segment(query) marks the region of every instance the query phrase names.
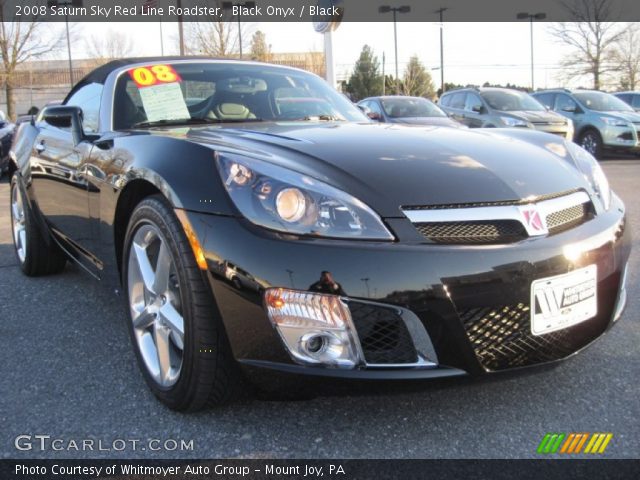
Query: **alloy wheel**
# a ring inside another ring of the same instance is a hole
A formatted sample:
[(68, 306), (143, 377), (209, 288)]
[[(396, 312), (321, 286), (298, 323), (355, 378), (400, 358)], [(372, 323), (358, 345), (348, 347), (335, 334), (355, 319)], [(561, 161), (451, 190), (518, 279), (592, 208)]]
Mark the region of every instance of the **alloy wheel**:
[(139, 351), (148, 372), (158, 385), (165, 388), (173, 386), (179, 378), (184, 356), (184, 321), (180, 300), (179, 284), (174, 260), (166, 240), (157, 226), (145, 222), (136, 231), (129, 251), (128, 266), (128, 289), (130, 310), (134, 333)]
[(593, 133), (588, 133), (584, 135), (581, 144), (581, 146), (591, 154), (595, 156), (597, 152), (598, 148), (598, 140)]
[(24, 263), (26, 258), (27, 240), (25, 214), (23, 201), (21, 192), (18, 184), (16, 183), (13, 188), (11, 197), (12, 229), (15, 248), (19, 259), (21, 263)]

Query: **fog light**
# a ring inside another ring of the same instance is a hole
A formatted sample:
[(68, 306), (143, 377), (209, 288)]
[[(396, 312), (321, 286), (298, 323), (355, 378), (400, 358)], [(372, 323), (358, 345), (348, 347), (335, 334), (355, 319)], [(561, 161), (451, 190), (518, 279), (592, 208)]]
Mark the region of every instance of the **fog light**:
[(299, 363), (331, 366), (351, 369), (360, 363), (362, 357), (359, 351), (357, 337), (352, 324), (350, 312), (347, 305), (339, 296), (310, 293), (278, 288), (265, 290), (265, 303), (268, 315), (282, 339), (293, 360)]

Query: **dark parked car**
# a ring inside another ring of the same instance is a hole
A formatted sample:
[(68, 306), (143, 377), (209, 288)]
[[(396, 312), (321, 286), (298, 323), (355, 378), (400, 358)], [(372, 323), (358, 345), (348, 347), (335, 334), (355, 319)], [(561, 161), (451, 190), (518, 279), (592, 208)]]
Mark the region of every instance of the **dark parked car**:
[(533, 96), (549, 108), (569, 118), (573, 121), (575, 132), (575, 141), (597, 158), (601, 157), (606, 149), (625, 151), (636, 154), (640, 152), (640, 116), (631, 107), (613, 95), (599, 91), (558, 89), (536, 92)]
[(542, 105), (528, 94), (517, 90), (504, 88), (467, 88), (447, 92), (440, 98), (440, 105), (452, 118), (470, 127), (494, 128), (501, 127), (521, 127), (534, 129), (558, 135), (571, 140), (573, 136), (573, 126), (571, 121), (566, 119), (560, 115), (549, 111)]
[(398, 96), (384, 96), (380, 97), (369, 97), (359, 102), (358, 105), (367, 115), (371, 119), (379, 122), (390, 123), (397, 123), (411, 125), (434, 125), (460, 128), (464, 125), (449, 118), (445, 112), (432, 102), (422, 97)]
[(0, 111), (0, 177), (6, 172), (9, 167), (9, 153), (11, 146), (15, 129), (15, 125), (6, 118), (4, 112)]
[(640, 112), (640, 92), (636, 91), (629, 91), (625, 92), (621, 92), (612, 94), (633, 108), (635, 112)]
[[(330, 381), (410, 380), (484, 374), (566, 359), (598, 338), (619, 319), (626, 300), (625, 280), (631, 245), (623, 203), (611, 190), (598, 162), (582, 148), (564, 139), (525, 129), (493, 130), (392, 126), (370, 122), (357, 107), (310, 72), (261, 63), (166, 57), (114, 61), (95, 70), (74, 87), (61, 106), (45, 108), (34, 124), (24, 122), (12, 150), (11, 221), (17, 258), (25, 275), (60, 273), (67, 261), (76, 262), (107, 286), (122, 288), (132, 342), (144, 379), (157, 397), (172, 409), (191, 410), (232, 400), (247, 384), (294, 395)], [(303, 107), (298, 118), (295, 97)]]

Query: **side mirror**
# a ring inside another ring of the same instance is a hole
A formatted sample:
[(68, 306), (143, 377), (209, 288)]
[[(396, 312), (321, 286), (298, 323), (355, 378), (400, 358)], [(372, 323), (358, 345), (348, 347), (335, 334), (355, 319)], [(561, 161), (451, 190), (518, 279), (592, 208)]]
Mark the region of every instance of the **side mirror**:
[(573, 106), (564, 106), (566, 107), (562, 107), (562, 111), (569, 113), (578, 113), (578, 111), (577, 107)]
[(472, 107), (472, 111), (478, 113), (482, 113), (483, 109), (482, 105), (473, 105)]
[(75, 106), (49, 106), (51, 107), (46, 107), (42, 115), (43, 120), (50, 125), (60, 128), (70, 128), (72, 135), (74, 145), (76, 145), (83, 141), (85, 137), (82, 125), (82, 108)]
[(370, 111), (365, 114), (369, 117), (367, 118), (369, 118), (376, 121), (382, 121), (382, 116), (377, 112)]

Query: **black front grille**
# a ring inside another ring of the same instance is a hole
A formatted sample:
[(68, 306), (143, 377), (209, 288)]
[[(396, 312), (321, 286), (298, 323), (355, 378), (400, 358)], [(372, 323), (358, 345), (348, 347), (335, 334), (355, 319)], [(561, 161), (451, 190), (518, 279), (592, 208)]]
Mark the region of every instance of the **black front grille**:
[(630, 132), (625, 132), (619, 135), (618, 138), (622, 140), (627, 140), (625, 141), (633, 140), (633, 133), (629, 131)]
[(437, 243), (458, 244), (482, 244), (511, 243), (526, 238), (527, 234), (523, 226), (520, 222), (513, 220), (494, 220), (490, 221), (439, 222), (425, 223), (419, 223), (415, 225), (418, 231), (426, 238)]
[(351, 301), (349, 305), (353, 322), (357, 332), (365, 359), (367, 364), (407, 364), (416, 363), (418, 359), (416, 350), (408, 330), (404, 321), (395, 309)]
[(548, 229), (550, 233), (557, 233), (574, 227), (584, 222), (588, 219), (589, 213), (588, 203), (577, 205), (551, 213), (546, 218)]
[(524, 366), (547, 362), (565, 357), (572, 353), (576, 348), (575, 341), (572, 337), (571, 329), (565, 329), (538, 336), (532, 335), (530, 324), (530, 308), (521, 303), (516, 305), (496, 307), (485, 307), (470, 309), (461, 313), (461, 318), (468, 338), (478, 360), (484, 369), (491, 371)]

